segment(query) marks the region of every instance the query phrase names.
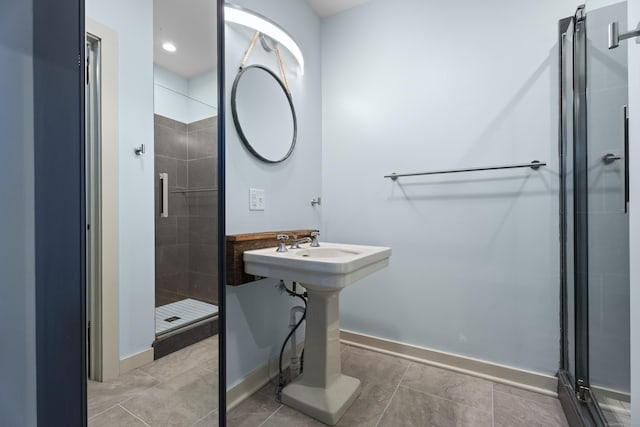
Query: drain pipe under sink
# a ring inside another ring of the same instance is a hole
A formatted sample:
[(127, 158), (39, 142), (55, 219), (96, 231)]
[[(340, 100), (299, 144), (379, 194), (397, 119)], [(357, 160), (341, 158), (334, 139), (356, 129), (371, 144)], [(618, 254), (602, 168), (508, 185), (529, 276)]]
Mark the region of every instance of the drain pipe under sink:
[[(297, 377), (300, 373), (300, 359), (297, 354), (297, 350), (296, 333), (293, 333), (291, 337), (291, 353), (290, 370), (291, 376), (290, 381)], [(290, 309), (290, 323), (289, 325), (290, 329), (294, 329), (297, 324), (296, 317), (296, 313), (300, 313), (301, 317), (303, 314), (304, 316), (305, 308), (301, 306), (296, 306)]]

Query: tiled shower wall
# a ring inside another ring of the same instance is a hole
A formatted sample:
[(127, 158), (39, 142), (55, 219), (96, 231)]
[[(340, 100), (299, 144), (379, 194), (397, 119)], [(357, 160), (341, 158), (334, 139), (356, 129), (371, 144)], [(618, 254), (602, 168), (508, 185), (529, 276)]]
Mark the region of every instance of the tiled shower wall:
[[(155, 185), (156, 307), (190, 297), (217, 305), (217, 116), (186, 124), (163, 116), (155, 115)], [(160, 218), (160, 173), (169, 173), (169, 217)]]

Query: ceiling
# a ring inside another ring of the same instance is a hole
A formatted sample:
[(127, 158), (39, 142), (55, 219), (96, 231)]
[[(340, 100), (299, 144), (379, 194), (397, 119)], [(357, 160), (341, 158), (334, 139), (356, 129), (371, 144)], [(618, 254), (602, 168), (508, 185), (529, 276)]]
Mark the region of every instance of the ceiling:
[[(154, 0), (154, 63), (175, 73), (187, 79), (215, 69), (217, 65), (216, 42), (216, 0)], [(306, 0), (320, 17), (329, 17), (370, 0)], [(162, 44), (167, 41), (172, 42), (177, 48), (176, 52), (170, 53), (162, 49)]]
[(370, 0), (307, 0), (308, 2), (320, 17), (328, 17), (334, 15), (338, 13), (369, 1)]
[[(187, 79), (215, 69), (217, 65), (216, 38), (216, 0), (154, 0), (154, 63), (175, 73)], [(170, 53), (162, 49), (162, 44), (169, 41), (177, 46), (176, 52)]]

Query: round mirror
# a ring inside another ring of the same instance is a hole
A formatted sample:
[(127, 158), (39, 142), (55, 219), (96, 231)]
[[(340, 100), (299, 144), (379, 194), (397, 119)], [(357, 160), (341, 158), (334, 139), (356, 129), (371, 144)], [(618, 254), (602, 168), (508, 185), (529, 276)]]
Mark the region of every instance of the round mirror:
[(232, 89), (231, 98), (232, 113), (235, 126), (243, 143), (250, 152), (260, 160), (270, 163), (277, 163), (286, 160), (291, 154), (295, 145), (297, 134), (297, 119), (292, 99), (281, 80), (269, 69), (260, 65), (250, 65), (242, 69), (235, 78)]

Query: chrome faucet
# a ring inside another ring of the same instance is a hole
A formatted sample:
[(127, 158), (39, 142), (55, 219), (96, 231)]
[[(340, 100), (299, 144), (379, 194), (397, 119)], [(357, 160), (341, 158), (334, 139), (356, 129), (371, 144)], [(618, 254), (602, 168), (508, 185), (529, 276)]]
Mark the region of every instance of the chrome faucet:
[(285, 241), (289, 239), (289, 236), (284, 234), (280, 234), (276, 236), (276, 237), (279, 242), (278, 245), (277, 252), (287, 252)]
[(310, 237), (306, 237), (298, 239), (294, 235), (294, 239), (291, 244), (290, 249), (301, 249), (300, 246), (301, 243), (307, 243), (312, 242), (312, 239)]
[(320, 245), (318, 239), (320, 233), (319, 231), (315, 231), (310, 234), (311, 238), (311, 242), (310, 246), (313, 247), (319, 247)]

